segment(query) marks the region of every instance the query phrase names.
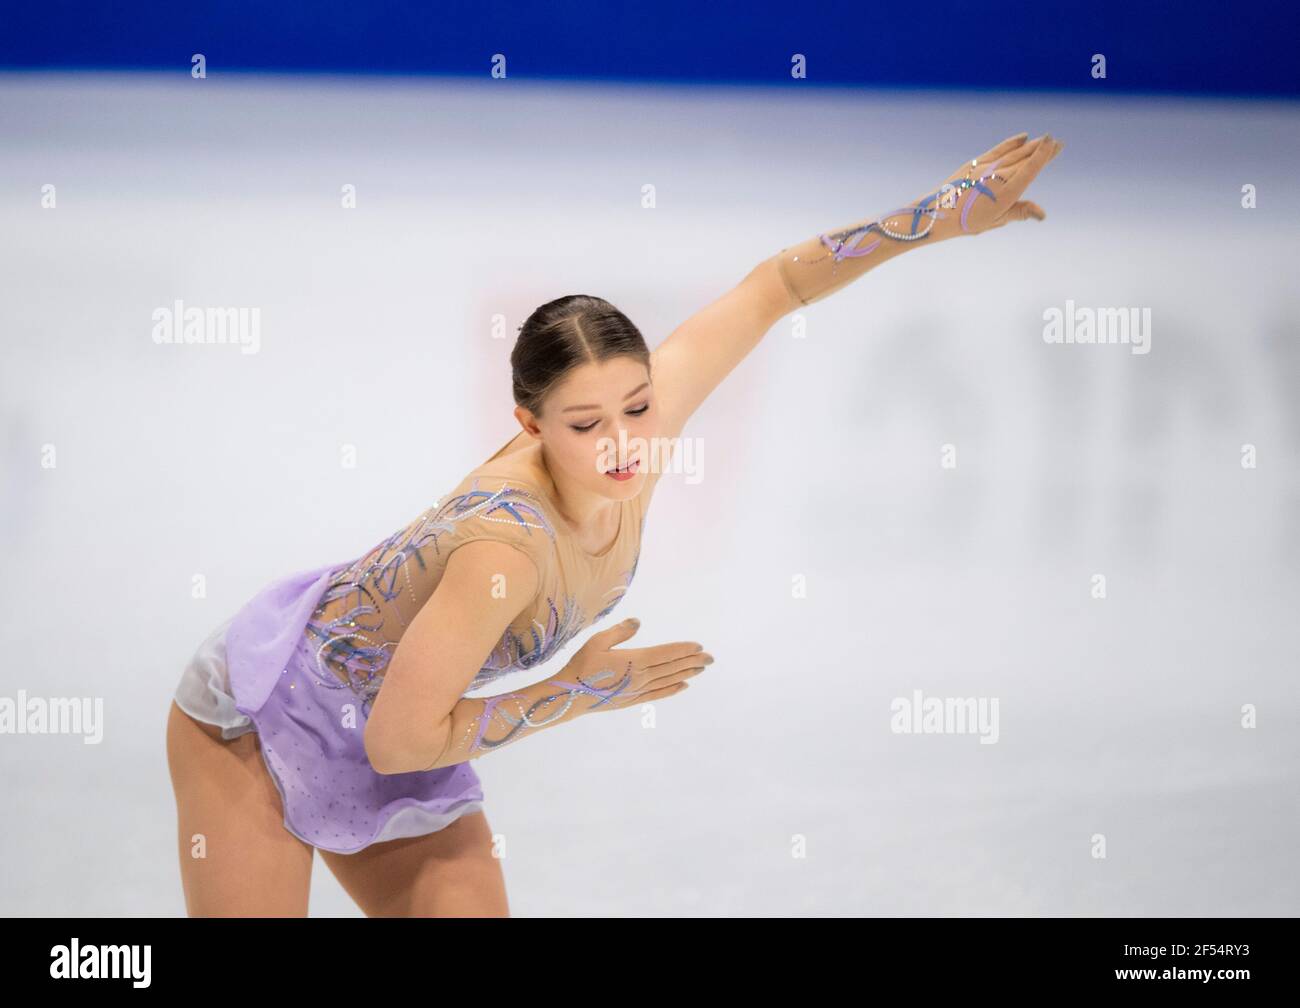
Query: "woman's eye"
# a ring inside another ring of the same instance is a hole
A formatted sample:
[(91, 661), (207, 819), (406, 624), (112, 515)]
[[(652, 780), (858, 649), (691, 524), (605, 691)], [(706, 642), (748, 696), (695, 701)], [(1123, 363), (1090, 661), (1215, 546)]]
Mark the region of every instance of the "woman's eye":
[[(594, 421), (585, 426), (570, 425), (573, 430), (580, 433), (584, 433), (593, 429), (600, 421)], [(628, 415), (638, 416), (643, 414), (650, 408), (648, 403), (638, 408), (626, 411)]]

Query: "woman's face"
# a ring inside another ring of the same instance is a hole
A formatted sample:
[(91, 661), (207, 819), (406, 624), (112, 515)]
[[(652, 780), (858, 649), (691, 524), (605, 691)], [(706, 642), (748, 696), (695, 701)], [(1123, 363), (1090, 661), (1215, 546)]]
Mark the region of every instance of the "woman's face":
[(649, 371), (633, 356), (619, 356), (604, 361), (576, 366), (546, 397), (541, 420), (534, 418), (544, 442), (549, 465), (582, 487), (612, 499), (623, 500), (635, 496), (642, 488), (657, 420), (657, 411)]

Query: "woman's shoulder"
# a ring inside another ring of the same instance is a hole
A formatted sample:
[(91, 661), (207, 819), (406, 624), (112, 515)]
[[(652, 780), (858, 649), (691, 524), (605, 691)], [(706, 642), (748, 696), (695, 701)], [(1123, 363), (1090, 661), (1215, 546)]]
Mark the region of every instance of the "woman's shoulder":
[(520, 546), (536, 558), (554, 553), (557, 536), (557, 529), (541, 487), (520, 475), (515, 468), (486, 464), (468, 473), (435, 508), (431, 517), (434, 523), (457, 544), (483, 539), (497, 540)]
[(477, 486), (498, 489), (508, 486), (521, 492), (529, 492), (545, 503), (546, 497), (543, 489), (546, 480), (545, 471), (539, 467), (538, 457), (525, 446), (507, 452), (507, 445), (496, 454), (470, 471), (456, 487), (455, 493), (463, 493)]

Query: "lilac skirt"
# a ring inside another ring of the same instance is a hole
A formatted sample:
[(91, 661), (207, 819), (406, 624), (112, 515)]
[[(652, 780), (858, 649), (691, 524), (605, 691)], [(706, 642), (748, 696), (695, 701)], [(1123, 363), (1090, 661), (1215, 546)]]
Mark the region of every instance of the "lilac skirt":
[(337, 565), (287, 577), (267, 587), (205, 639), (186, 668), (174, 698), (190, 717), (220, 727), (225, 740), (255, 731), (263, 759), (282, 799), (285, 829), (312, 846), (339, 853), (354, 853), (376, 843), (438, 831), (462, 816), (482, 809), (483, 794), (478, 776), (468, 763), (419, 772), (385, 775), (373, 771), (364, 750), (365, 715), (355, 694), (336, 679), (315, 671), (314, 656), (302, 632)]

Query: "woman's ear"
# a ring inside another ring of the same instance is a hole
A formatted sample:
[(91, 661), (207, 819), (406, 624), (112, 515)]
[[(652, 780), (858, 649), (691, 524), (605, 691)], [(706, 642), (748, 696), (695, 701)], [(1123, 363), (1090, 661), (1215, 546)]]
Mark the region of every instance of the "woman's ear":
[(516, 406), (513, 412), (525, 433), (536, 439), (540, 438), (541, 433), (540, 428), (533, 413), (524, 407), (520, 406)]

